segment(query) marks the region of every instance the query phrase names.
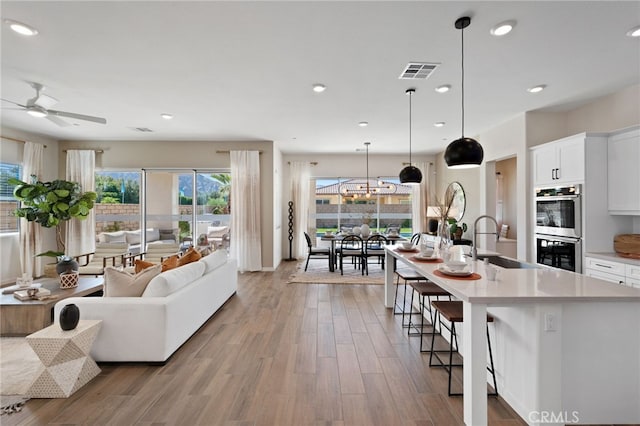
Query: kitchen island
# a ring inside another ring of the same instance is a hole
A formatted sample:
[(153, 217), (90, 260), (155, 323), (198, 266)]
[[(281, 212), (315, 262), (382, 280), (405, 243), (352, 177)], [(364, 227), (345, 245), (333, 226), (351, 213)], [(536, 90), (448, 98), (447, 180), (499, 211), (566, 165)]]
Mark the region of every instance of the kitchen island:
[(640, 290), (622, 286), (582, 275), (546, 267), (523, 269), (500, 269), (497, 282), (485, 279), (485, 265), (481, 262), (470, 262), (471, 266), (482, 278), (474, 281), (442, 278), (433, 273), (439, 264), (412, 261), (413, 253), (400, 252), (397, 247), (388, 246), (386, 250), (385, 289), (385, 306), (392, 309), (394, 293), (394, 265), (396, 261), (407, 265), (463, 301), (464, 319), (460, 349), (464, 359), (464, 420), (467, 425), (487, 425), (486, 316), (487, 308), (495, 318), (495, 346), (494, 359), (501, 396), (530, 424), (607, 423), (640, 423)]

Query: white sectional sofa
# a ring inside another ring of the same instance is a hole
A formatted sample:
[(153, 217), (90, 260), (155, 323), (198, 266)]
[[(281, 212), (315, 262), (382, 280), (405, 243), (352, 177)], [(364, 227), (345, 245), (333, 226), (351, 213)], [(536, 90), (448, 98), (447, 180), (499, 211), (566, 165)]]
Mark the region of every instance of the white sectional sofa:
[(141, 297), (80, 297), (63, 299), (56, 304), (54, 310), (54, 321), (58, 324), (60, 311), (65, 305), (73, 303), (79, 307), (81, 319), (103, 320), (101, 328), (92, 348), (91, 355), (96, 361), (109, 362), (164, 362), (210, 318), (237, 290), (237, 265), (235, 260), (227, 258), (226, 250), (219, 250), (199, 260), (162, 273), (150, 281)]
[[(131, 231), (127, 230), (110, 232), (101, 232), (96, 236), (97, 243), (128, 243), (128, 252), (134, 254), (139, 253), (141, 248), (141, 229)], [(167, 231), (154, 228), (148, 228), (146, 231), (146, 240), (147, 244), (152, 243), (156, 244), (165, 243), (173, 244), (177, 243), (175, 235), (160, 231)]]

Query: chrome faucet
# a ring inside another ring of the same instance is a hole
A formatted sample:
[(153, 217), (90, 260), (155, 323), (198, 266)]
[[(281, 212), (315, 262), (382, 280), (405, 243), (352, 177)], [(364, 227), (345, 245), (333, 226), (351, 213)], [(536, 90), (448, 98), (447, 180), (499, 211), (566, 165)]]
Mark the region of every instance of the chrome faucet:
[[(499, 239), (499, 235), (498, 226), (497, 220), (493, 217), (488, 215), (482, 215), (477, 218), (474, 223), (474, 230), (472, 244), (472, 260), (475, 261), (477, 260), (477, 241), (476, 236), (479, 234), (496, 234), (496, 243)], [(478, 232), (477, 227), (479, 220), (484, 218), (489, 219), (494, 222), (495, 226), (495, 232)]]

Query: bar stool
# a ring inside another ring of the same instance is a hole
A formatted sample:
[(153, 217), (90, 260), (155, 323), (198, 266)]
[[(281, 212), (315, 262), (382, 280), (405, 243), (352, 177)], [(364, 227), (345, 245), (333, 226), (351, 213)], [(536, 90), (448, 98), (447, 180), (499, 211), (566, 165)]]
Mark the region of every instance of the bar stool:
[[(413, 281), (409, 283), (411, 290), (411, 298), (408, 328), (408, 336), (420, 335), (420, 352), (431, 352), (434, 348), (424, 349), (423, 342), (423, 336), (439, 334), (435, 329), (434, 314), (431, 308), (431, 297), (439, 298), (446, 297), (451, 301), (451, 294), (434, 283), (430, 281)], [(415, 292), (419, 295), (418, 307), (419, 305), (420, 322), (419, 326), (413, 323), (412, 318), (413, 312), (412, 312), (414, 296)], [(425, 325), (425, 316), (427, 312), (429, 313), (430, 323)], [(424, 330), (425, 326), (431, 326), (433, 331), (425, 332)], [(412, 327), (416, 332), (411, 332)]]
[[(431, 347), (431, 351), (429, 359), (429, 366), (438, 367), (443, 367), (448, 373), (448, 396), (462, 396), (462, 393), (451, 393), (452, 371), (452, 367), (462, 367), (463, 363), (457, 364), (452, 363), (454, 341), (455, 339), (456, 353), (458, 350), (457, 337), (455, 328), (455, 324), (463, 322), (463, 301), (433, 301), (431, 304), (435, 311), (436, 317), (436, 321), (440, 323), (440, 327), (444, 327), (450, 332), (449, 359), (448, 365), (444, 363), (437, 353), (442, 351), (434, 351), (435, 333), (432, 334)], [(490, 365), (487, 366), (487, 370), (492, 374), (493, 382), (494, 392), (489, 392), (488, 395), (497, 397), (498, 393), (489, 334), (488, 323), (487, 325), (487, 339)], [(450, 321), (450, 328), (442, 323), (441, 316)], [(495, 321), (492, 315), (487, 314), (487, 323)], [(440, 363), (435, 365), (431, 360), (435, 357)]]
[[(396, 285), (394, 301), (394, 315), (402, 315), (402, 323), (403, 327), (408, 327), (408, 325), (405, 321), (405, 313), (407, 286), (409, 281), (422, 281), (426, 283), (427, 279), (413, 270), (407, 267), (403, 267), (399, 269), (395, 269), (396, 281)], [(401, 278), (403, 281), (404, 287), (402, 305), (398, 305), (398, 290)], [(421, 235), (417, 233), (412, 236), (410, 241), (415, 245), (419, 243)], [(397, 263), (394, 258), (394, 265)], [(410, 311), (413, 310), (411, 306)]]

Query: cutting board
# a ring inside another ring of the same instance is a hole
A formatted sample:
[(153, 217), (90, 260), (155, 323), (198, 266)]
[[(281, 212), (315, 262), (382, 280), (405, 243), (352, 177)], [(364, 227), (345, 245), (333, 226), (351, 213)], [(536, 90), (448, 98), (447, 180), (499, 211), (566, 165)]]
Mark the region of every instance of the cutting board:
[(633, 258), (640, 259), (640, 234), (621, 234), (614, 237), (614, 249), (617, 254), (624, 257), (628, 257)]

